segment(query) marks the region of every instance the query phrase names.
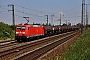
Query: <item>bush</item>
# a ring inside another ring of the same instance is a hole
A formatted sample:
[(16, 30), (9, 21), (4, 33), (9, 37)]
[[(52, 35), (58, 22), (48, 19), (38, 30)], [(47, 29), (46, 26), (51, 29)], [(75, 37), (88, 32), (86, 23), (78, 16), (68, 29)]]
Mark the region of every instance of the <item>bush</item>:
[(0, 39), (10, 38), (14, 38), (14, 31), (11, 27), (11, 26), (2, 22), (0, 22)]

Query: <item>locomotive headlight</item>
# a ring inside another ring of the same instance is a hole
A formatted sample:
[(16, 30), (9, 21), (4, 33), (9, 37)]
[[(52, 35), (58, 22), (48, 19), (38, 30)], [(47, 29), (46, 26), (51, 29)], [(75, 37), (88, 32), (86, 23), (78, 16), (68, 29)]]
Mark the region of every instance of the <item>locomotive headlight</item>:
[(25, 34), (25, 32), (22, 32), (22, 34)]
[(60, 28), (59, 29), (60, 31)]
[(54, 28), (53, 29), (54, 31)]
[(16, 32), (17, 35), (19, 32)]

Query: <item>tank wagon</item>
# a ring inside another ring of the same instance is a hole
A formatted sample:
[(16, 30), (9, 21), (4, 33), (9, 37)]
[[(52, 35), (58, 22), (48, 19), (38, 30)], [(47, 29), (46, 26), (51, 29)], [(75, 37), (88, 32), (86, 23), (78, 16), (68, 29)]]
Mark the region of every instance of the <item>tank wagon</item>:
[(65, 32), (72, 31), (79, 29), (79, 27), (73, 26), (49, 26), (37, 25), (23, 24), (18, 24), (17, 26), (16, 24), (15, 36), (15, 40), (19, 41), (17, 42), (24, 41), (27, 39), (36, 37), (45, 36), (53, 35)]

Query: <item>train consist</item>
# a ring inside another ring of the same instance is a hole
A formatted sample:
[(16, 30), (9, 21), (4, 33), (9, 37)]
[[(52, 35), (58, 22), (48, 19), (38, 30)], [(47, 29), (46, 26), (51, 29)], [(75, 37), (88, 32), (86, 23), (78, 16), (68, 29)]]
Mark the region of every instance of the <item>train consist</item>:
[(15, 36), (15, 40), (19, 41), (18, 42), (27, 40), (27, 39), (36, 37), (45, 36), (53, 35), (65, 32), (77, 30), (79, 29), (79, 27), (73, 26), (49, 26), (37, 25), (23, 24), (18, 24), (17, 26), (16, 24)]

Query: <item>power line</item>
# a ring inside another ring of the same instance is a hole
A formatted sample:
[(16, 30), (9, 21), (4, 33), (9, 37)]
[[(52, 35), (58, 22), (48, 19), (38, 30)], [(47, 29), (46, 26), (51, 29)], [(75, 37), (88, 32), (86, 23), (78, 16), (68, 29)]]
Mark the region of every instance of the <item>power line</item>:
[(8, 7), (4, 5), (0, 5), (0, 7)]
[[(47, 12), (36, 10), (29, 8), (25, 7), (15, 4), (15, 6), (20, 7), (26, 9), (37, 12), (44, 13), (49, 13), (51, 12)], [(41, 17), (41, 16), (36, 15), (25, 12), (19, 11), (17, 12), (21, 13), (26, 14), (32, 16), (30, 15), (34, 16)], [(68, 12), (74, 9), (79, 7), (80, 6), (82, 5), (79, 5), (79, 6), (73, 8), (66, 11), (64, 11), (64, 13)], [(66, 18), (76, 18), (74, 17), (63, 17)], [(11, 2), (7, 0), (7, 1), (11, 3)], [(18, 11), (14, 11), (16, 12)], [(54, 18), (55, 18), (55, 17), (54, 16)]]
[[(25, 14), (31, 15), (39, 17), (44, 17), (42, 16), (37, 15), (33, 14), (32, 14), (25, 12), (17, 10), (14, 11), (17, 12)], [(0, 5), (0, 9), (1, 8), (5, 10), (9, 10), (6, 8), (2, 8)]]
[(37, 12), (44, 13), (48, 13), (52, 14), (53, 13), (41, 11), (40, 10), (36, 10), (29, 8), (18, 5), (14, 5), (18, 7), (19, 7), (30, 10)]
[(73, 16), (71, 17), (63, 17), (66, 18), (77, 18), (82, 16)]
[[(22, 6), (18, 5), (19, 4), (14, 4), (15, 6), (23, 8), (30, 10), (37, 12), (43, 13), (47, 13), (54, 14), (54, 13), (47, 12), (38, 10), (33, 9)], [(79, 6), (77, 6), (66, 11), (63, 12), (65, 13), (74, 9), (79, 7), (80, 6), (81, 6), (80, 4)], [(5, 0), (6, 1), (10, 3), (11, 3), (11, 1)]]
[[(41, 16), (36, 15), (32, 14), (31, 14), (21, 11), (14, 10), (16, 11), (14, 12), (17, 12), (30, 15), (31, 17), (31, 15), (34, 16), (43, 17)], [(81, 16), (78, 16), (74, 17), (63, 17), (66, 18), (74, 18), (79, 17)], [(15, 16), (19, 16), (20, 15), (16, 15), (15, 13)], [(20, 16), (20, 17), (24, 17), (22, 16)]]
[[(32, 9), (27, 7), (21, 6), (17, 4), (14, 4), (15, 6), (23, 8), (37, 12), (46, 13), (47, 13), (54, 14), (52, 13), (43, 11)], [(79, 7), (80, 6), (82, 6), (80, 5), (78, 6), (77, 6), (66, 11), (63, 12), (67, 12)], [(6, 1), (10, 3), (11, 3), (11, 1), (5, 0)]]
[[(66, 18), (77, 18), (82, 16), (71, 16), (69, 17), (63, 17)], [(56, 16), (55, 18), (57, 18)]]
[(8, 8), (3, 8), (5, 7), (0, 6), (1, 9), (8, 10)]
[(16, 12), (22, 13), (25, 14), (31, 15), (39, 17), (44, 17), (42, 16), (36, 15), (25, 12), (16, 10)]
[[(44, 13), (46, 13), (53, 14), (49, 12), (46, 12), (38, 10), (32, 9), (27, 7), (21, 6), (17, 4), (13, 4), (18, 7), (19, 7), (30, 10), (37, 12)], [(11, 3), (11, 1), (5, 0), (6, 1), (10, 3)]]
[(77, 6), (66, 11), (64, 11), (64, 13), (68, 12), (81, 6), (83, 5), (78, 5), (80, 6)]
[[(26, 12), (20, 11), (15, 10), (15, 12), (17, 12), (29, 15), (31, 16), (32, 15), (33, 16), (42, 17), (44, 16), (34, 15), (36, 14), (31, 14)], [(15, 13), (14, 15), (19, 17), (24, 17), (22, 16), (21, 16), (17, 14), (17, 15)], [(5, 10), (7, 10), (9, 9), (0, 7), (1, 8)], [(4, 14), (9, 14), (7, 13), (1, 13)], [(33, 17), (37, 19), (39, 18)], [(13, 10), (8, 10), (11, 11)], [(10, 13), (9, 15), (11, 15)], [(4, 11), (3, 10), (3, 12), (4, 12)]]
[[(4, 14), (11, 15), (11, 14), (3, 12), (0, 12), (2, 14)], [(22, 16), (15, 14), (15, 16), (22, 17), (24, 16)]]
[(3, 12), (5, 13), (1, 12), (0, 13), (10, 15), (12, 15), (7, 13)]
[[(0, 11), (1, 14), (5, 14), (10, 15), (12, 14), (6, 13), (6, 11)], [(39, 15), (36, 15), (30, 14), (30, 16), (33, 15), (31, 16), (35, 16), (30, 18), (37, 19), (39, 18), (34, 17)], [(23, 18), (24, 17), (17, 14), (14, 14), (15, 16)], [(19, 11), (18, 12), (22, 13), (24, 12)], [(38, 17), (43, 17), (41, 16), (40, 16)], [(18, 11), (14, 11), (16, 12)], [(5, 10), (6, 10), (6, 9), (5, 8)]]

